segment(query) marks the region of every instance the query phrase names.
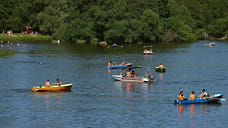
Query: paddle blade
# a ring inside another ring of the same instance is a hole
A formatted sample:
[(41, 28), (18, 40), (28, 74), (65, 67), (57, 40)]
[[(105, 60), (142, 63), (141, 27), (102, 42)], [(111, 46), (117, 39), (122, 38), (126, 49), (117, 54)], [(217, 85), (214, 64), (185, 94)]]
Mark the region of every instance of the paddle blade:
[(218, 99), (221, 101), (226, 101), (226, 99), (222, 98), (224, 99)]

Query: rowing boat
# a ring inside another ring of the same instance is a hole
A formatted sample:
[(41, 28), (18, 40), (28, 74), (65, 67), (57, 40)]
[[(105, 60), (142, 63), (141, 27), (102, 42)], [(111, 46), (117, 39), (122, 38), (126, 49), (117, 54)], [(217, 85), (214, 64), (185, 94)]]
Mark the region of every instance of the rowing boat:
[(158, 72), (166, 72), (166, 67), (155, 67), (157, 73)]
[(154, 53), (153, 54), (152, 50), (144, 50), (143, 54), (146, 55), (153, 55)]
[(220, 101), (224, 101), (226, 99), (221, 99), (223, 96), (223, 94), (213, 94), (215, 95), (210, 95), (210, 98), (202, 98), (202, 99), (199, 97), (196, 98), (196, 100), (190, 100), (189, 98), (186, 100), (174, 100), (174, 103), (177, 104), (191, 104), (206, 103), (211, 103)]
[(114, 75), (116, 76), (113, 76), (116, 81), (129, 82), (136, 82), (141, 83), (146, 82), (150, 82), (154, 81), (154, 76), (152, 75), (148, 75), (144, 77), (127, 77), (119, 75)]
[(129, 63), (125, 64), (121, 64), (117, 65), (107, 66), (107, 69), (119, 69), (132, 66), (132, 63)]
[(72, 82), (71, 84), (63, 84), (60, 86), (55, 85), (53, 86), (48, 87), (42, 86), (40, 86), (32, 87), (32, 91), (34, 92), (38, 92), (51, 91), (70, 91), (72, 86)]

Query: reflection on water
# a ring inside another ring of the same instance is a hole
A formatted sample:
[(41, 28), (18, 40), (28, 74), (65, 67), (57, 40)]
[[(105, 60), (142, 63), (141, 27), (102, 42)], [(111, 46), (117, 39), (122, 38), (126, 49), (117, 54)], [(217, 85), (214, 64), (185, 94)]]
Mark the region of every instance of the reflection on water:
[(196, 117), (199, 117), (200, 116), (209, 114), (210, 110), (209, 107), (217, 107), (222, 105), (222, 104), (218, 102), (219, 103), (199, 104), (190, 104), (182, 105), (184, 104), (178, 105), (177, 106), (179, 115), (178, 113), (178, 120), (179, 120), (178, 124), (181, 125), (187, 125), (183, 123), (184, 120), (188, 120), (190, 122), (189, 125), (191, 127), (195, 127), (196, 122), (195, 121)]
[(70, 91), (59, 91), (57, 92), (33, 92), (33, 95), (41, 97), (45, 97), (45, 99), (48, 99), (50, 97), (55, 97), (59, 98), (63, 93), (72, 92)]
[(122, 91), (123, 90), (126, 92), (127, 96), (127, 98), (131, 98), (132, 95), (135, 95), (135, 93), (145, 93), (149, 94), (151, 89), (151, 84), (153, 83), (148, 84), (150, 83), (142, 83), (126, 82), (117, 82), (121, 84)]
[(159, 73), (159, 77), (161, 81), (163, 78), (163, 73)]

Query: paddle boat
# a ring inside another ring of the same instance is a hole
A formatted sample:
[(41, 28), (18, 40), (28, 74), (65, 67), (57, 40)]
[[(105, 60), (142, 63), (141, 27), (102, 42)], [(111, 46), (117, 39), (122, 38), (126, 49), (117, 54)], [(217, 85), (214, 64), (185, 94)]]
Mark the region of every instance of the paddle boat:
[(159, 66), (155, 67), (157, 73), (158, 72), (166, 72), (166, 67), (164, 67), (161, 63)]
[(153, 55), (154, 54), (152, 50), (153, 49), (147, 50), (148, 49), (144, 50), (143, 54), (146, 55)]
[(108, 43), (104, 41), (103, 41), (99, 43), (101, 46), (107, 46)]
[(116, 75), (112, 75), (113, 78), (121, 78), (125, 76), (126, 76), (126, 72), (129, 71), (133, 70), (132, 69), (140, 68), (143, 66), (129, 66), (131, 67), (126, 67), (122, 68), (122, 72), (121, 70), (120, 74)]
[(32, 91), (34, 92), (38, 92), (53, 91), (70, 91), (72, 86), (72, 83), (68, 84), (62, 84), (61, 86), (53, 85), (49, 86), (51, 87), (40, 86), (32, 87)]
[(117, 47), (117, 44), (115, 43), (111, 46), (113, 47)]
[(174, 103), (177, 104), (191, 104), (206, 103), (215, 103), (219, 101), (225, 101), (225, 99), (222, 99), (223, 95), (224, 94), (213, 94), (215, 95), (210, 95), (210, 97), (208, 98), (203, 98), (197, 97), (196, 100), (190, 100), (188, 97), (187, 100), (174, 100)]
[(123, 64), (115, 65), (107, 66), (107, 69), (119, 69), (132, 66), (134, 64), (132, 63), (126, 63), (128, 64)]
[(208, 45), (209, 47), (216, 46), (216, 43), (212, 42), (211, 41)]
[(123, 77), (119, 76), (116, 75), (114, 78), (116, 81), (129, 82), (136, 82), (140, 83), (147, 82), (153, 82), (154, 80), (154, 76), (152, 75), (147, 75), (144, 77), (133, 77), (121, 76)]

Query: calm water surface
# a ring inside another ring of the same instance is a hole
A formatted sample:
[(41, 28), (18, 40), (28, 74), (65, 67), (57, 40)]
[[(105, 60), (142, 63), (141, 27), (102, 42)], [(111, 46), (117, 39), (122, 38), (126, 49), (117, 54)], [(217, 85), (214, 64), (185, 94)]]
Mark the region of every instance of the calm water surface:
[[(203, 41), (190, 44), (162, 45), (154, 45), (153, 49), (155, 53), (153, 56), (145, 56), (140, 53), (144, 50), (143, 45), (127, 45), (122, 48), (111, 48), (92, 45), (87, 46), (83, 45), (60, 45), (42, 42), (36, 43), (14, 42), (14, 44), (8, 47), (16, 52), (16, 55), (0, 58), (0, 87), (1, 91), (0, 96), (0, 128), (32, 128), (51, 127), (60, 128), (64, 127), (68, 128), (77, 127), (122, 127), (133, 128), (137, 127), (141, 128), (146, 127), (195, 127), (200, 128), (228, 127), (227, 117), (228, 117), (227, 101), (216, 104), (175, 105), (174, 100), (182, 89), (187, 97), (193, 89), (199, 95), (202, 88), (206, 88), (209, 94), (220, 93), (224, 93), (224, 98), (228, 99), (228, 75), (227, 71), (228, 67), (228, 42), (216, 42), (217, 46), (210, 48), (204, 45), (209, 41)], [(155, 82), (150, 84), (142, 84), (122, 82), (117, 82), (112, 79), (111, 74), (120, 74), (120, 70), (107, 70), (106, 66), (109, 60), (118, 63), (122, 61), (131, 62), (136, 66), (141, 65), (142, 69), (135, 69), (138, 76), (143, 76), (149, 68), (155, 76)], [(30, 87), (35, 86), (43, 85), (48, 78), (51, 82), (55, 82), (56, 78), (60, 78), (63, 83), (73, 83), (72, 92), (59, 92), (33, 93)], [(167, 72), (162, 74), (154, 72), (155, 67), (161, 63), (167, 67)], [(45, 63), (39, 66), (38, 62)]]

